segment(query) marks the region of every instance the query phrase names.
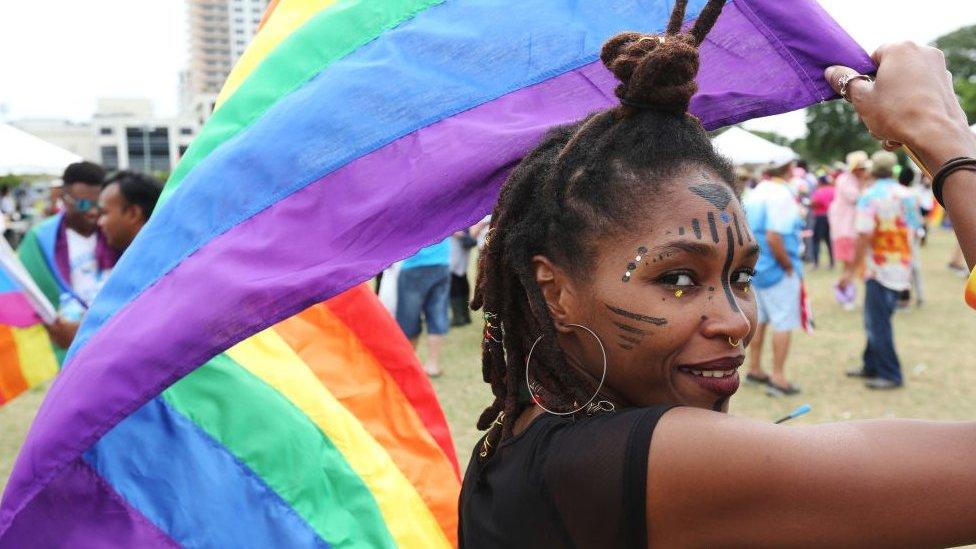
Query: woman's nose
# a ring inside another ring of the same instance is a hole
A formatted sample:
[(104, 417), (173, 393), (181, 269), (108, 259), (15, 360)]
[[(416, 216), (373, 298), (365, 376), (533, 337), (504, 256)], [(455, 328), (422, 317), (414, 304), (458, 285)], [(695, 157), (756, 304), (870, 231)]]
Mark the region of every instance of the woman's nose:
[(716, 296), (709, 302), (711, 306), (706, 314), (708, 321), (704, 325), (705, 335), (710, 338), (722, 338), (729, 337), (735, 340), (741, 340), (747, 338), (752, 333), (752, 324), (743, 307), (748, 307), (749, 303), (743, 303), (730, 291), (728, 295)]

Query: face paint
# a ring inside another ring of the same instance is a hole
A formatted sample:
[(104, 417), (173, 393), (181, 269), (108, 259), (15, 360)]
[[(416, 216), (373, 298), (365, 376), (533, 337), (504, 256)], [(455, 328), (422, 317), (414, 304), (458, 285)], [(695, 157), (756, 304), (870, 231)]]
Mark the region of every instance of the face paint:
[(700, 225), (697, 219), (693, 219), (692, 222), (692, 228), (697, 239), (701, 239), (702, 234)]
[(685, 229), (682, 225), (682, 227), (679, 227), (678, 232), (679, 236), (683, 236), (685, 233)]
[(667, 320), (663, 318), (648, 316), (632, 312), (605, 304), (606, 307), (612, 312), (616, 314), (632, 320), (648, 323), (657, 326), (663, 326), (667, 325)]
[(617, 322), (613, 322), (614, 325), (623, 331), (635, 334), (644, 335), (648, 334), (649, 332), (640, 329), (626, 324)]
[(622, 335), (619, 335), (620, 339), (626, 342), (634, 345), (638, 344), (642, 340), (635, 338), (631, 337)]
[(730, 220), (729, 214), (727, 212), (723, 211), (720, 213), (720, 217), (721, 221), (725, 224), (728, 224)]
[(734, 249), (733, 232), (731, 227), (726, 227), (726, 234), (728, 245), (726, 258), (722, 272), (722, 285), (731, 308), (737, 314), (740, 310), (734, 295), (733, 295), (729, 279), (730, 271), (734, 255)]
[(642, 246), (638, 248), (637, 252), (633, 261), (629, 262), (627, 266), (627, 270), (624, 274), (622, 278), (622, 282), (629, 282), (632, 276), (633, 271), (634, 271), (642, 260), (644, 255), (647, 251), (646, 247)]
[(739, 246), (743, 246), (743, 238), (739, 222), (737, 215), (733, 212), (733, 222), (737, 236), (738, 244)]
[(718, 210), (725, 210), (732, 198), (727, 186), (715, 184), (702, 184), (689, 187), (690, 190), (713, 205)]
[(719, 243), (719, 237), (718, 233), (714, 214), (711, 212), (707, 212), (707, 219), (712, 239), (714, 243)]

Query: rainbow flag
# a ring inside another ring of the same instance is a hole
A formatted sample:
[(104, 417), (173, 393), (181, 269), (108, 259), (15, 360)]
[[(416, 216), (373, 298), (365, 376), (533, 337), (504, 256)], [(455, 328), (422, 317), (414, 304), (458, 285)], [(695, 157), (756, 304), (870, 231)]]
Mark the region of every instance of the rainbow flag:
[[(280, 0), (229, 78), (218, 107), (169, 180), (162, 203), (118, 265), (90, 311), (22, 449), (0, 505), (0, 548), (56, 545), (207, 546), (447, 545), (455, 541), (437, 488), (457, 490), (457, 477), (443, 422), (426, 382), (397, 386), (403, 395), (422, 388), (409, 403), (389, 404), (392, 394), (374, 393), (357, 408), (334, 382), (348, 382), (370, 354), (310, 355), (284, 326), (316, 316), (320, 303), (360, 284), (388, 265), (485, 216), (509, 170), (551, 125), (570, 122), (615, 103), (613, 78), (597, 61), (604, 40), (625, 30), (662, 31), (670, 14), (670, 0), (524, 0), (515, 3), (484, 0)], [(811, 0), (731, 0), (702, 48), (699, 90), (691, 108), (708, 129), (803, 107), (835, 96), (821, 75), (835, 62), (872, 73), (870, 58)], [(402, 347), (402, 334), (378, 311), (361, 321), (377, 331), (352, 332), (348, 344), (366, 349), (378, 341)], [(387, 418), (397, 410), (416, 414), (415, 428)], [(417, 443), (397, 446), (385, 438), (381, 427)], [(377, 377), (365, 377), (346, 389), (374, 388)], [(690, 1), (689, 20), (700, 12), (705, 0)], [(385, 419), (373, 424), (361, 414), (373, 411)], [(409, 465), (429, 467), (438, 474), (419, 474)], [(415, 363), (400, 372), (420, 375)]]
[(0, 407), (4, 404), (23, 392), (52, 378), (58, 371), (58, 361), (51, 343), (40, 321), (20, 287), (0, 267)]

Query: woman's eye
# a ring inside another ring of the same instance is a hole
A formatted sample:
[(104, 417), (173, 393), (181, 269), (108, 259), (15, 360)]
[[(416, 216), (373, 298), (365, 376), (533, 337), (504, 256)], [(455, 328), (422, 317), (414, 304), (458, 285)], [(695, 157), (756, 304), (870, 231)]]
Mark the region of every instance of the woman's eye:
[(732, 284), (738, 284), (745, 285), (750, 284), (753, 278), (752, 272), (742, 271), (733, 274), (733, 278), (731, 281)]
[(659, 280), (666, 284), (674, 286), (693, 286), (695, 283), (691, 276), (685, 273), (672, 273), (664, 276)]

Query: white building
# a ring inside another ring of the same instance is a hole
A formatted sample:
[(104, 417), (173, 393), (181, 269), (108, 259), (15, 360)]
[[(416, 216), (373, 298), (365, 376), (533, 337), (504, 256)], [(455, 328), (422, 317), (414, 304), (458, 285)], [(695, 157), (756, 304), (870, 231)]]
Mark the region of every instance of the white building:
[(92, 135), (98, 152), (96, 160), (108, 170), (128, 169), (147, 173), (172, 171), (199, 129), (196, 121), (190, 117), (163, 118), (154, 116), (150, 101), (143, 99), (99, 99), (92, 124)]

